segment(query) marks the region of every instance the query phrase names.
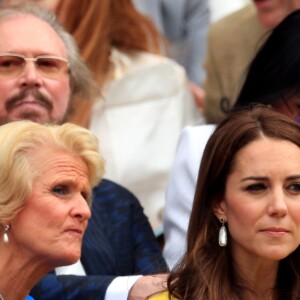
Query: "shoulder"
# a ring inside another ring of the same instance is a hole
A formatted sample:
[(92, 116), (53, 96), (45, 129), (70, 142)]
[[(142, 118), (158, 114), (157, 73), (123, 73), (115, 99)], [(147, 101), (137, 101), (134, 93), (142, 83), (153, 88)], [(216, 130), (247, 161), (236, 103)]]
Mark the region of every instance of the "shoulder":
[(103, 179), (98, 186), (94, 187), (93, 192), (93, 200), (95, 204), (101, 204), (122, 205), (126, 206), (129, 204), (136, 205), (140, 205), (138, 200), (133, 193), (132, 193), (124, 187), (112, 181), (105, 179)]
[(186, 176), (186, 174), (193, 174), (192, 178), (193, 177), (196, 181), (199, 166), (202, 156), (204, 150), (208, 140), (211, 135), (215, 129), (216, 125), (210, 124), (211, 125), (206, 124), (204, 125), (192, 126), (188, 126), (184, 128), (180, 136), (174, 161), (171, 173), (176, 173), (175, 179), (178, 180), (178, 176)]
[(188, 126), (184, 128), (182, 132), (180, 137), (178, 149), (181, 147), (187, 151), (189, 151), (199, 153), (199, 148), (200, 148), (204, 149), (205, 145), (206, 145), (207, 141), (217, 126), (213, 124), (206, 124), (204, 125), (192, 126)]
[(186, 126), (182, 131), (181, 135), (184, 137), (188, 139), (195, 140), (202, 140), (200, 139), (206, 136), (210, 136), (216, 127), (216, 125), (214, 124), (201, 124), (203, 125), (190, 126)]
[(189, 126), (185, 127), (181, 134), (178, 144), (176, 153), (169, 178), (168, 189), (167, 187), (166, 214), (168, 217), (180, 208), (180, 213), (178, 210), (177, 215), (183, 215), (182, 206), (191, 205), (197, 180), (200, 162), (206, 145), (209, 138), (213, 132), (216, 126), (214, 125), (200, 125), (198, 126)]
[[(182, 98), (183, 91), (187, 91), (187, 76), (184, 68), (174, 61), (163, 56), (141, 51), (122, 52), (119, 50), (114, 49), (112, 56), (114, 74), (111, 81), (106, 86), (106, 95), (107, 103), (122, 103), (124, 98), (124, 93), (126, 96), (126, 103), (131, 102), (139, 102), (143, 100), (156, 99), (163, 99), (167, 97), (177, 97), (178, 95)], [(119, 93), (123, 93), (121, 97), (118, 96)], [(148, 84), (141, 84), (141, 82), (146, 83)]]
[(120, 230), (124, 233), (125, 232), (130, 233), (132, 229), (131, 230), (130, 226), (138, 221), (135, 220), (139, 217), (143, 219), (143, 220), (147, 220), (143, 212), (143, 208), (140, 203), (138, 199), (129, 191), (125, 188), (116, 183), (109, 180), (104, 179), (98, 186), (93, 189), (92, 217), (89, 222), (89, 227), (92, 227), (99, 222), (106, 225), (110, 224), (110, 230)]
[(157, 294), (149, 298), (147, 299), (152, 300), (176, 300), (176, 298), (172, 297), (170, 297), (168, 292), (167, 291), (159, 294)]
[[(181, 134), (178, 144), (176, 153), (171, 172), (169, 185), (170, 187), (169, 192), (175, 188), (176, 192), (173, 196), (172, 204), (173, 203), (177, 202), (182, 204), (182, 197), (178, 197), (178, 193), (184, 191), (187, 195), (191, 193), (190, 199), (192, 203), (193, 196), (199, 169), (199, 167), (203, 154), (206, 145), (209, 138), (213, 132), (216, 126), (214, 125), (201, 125), (197, 126), (189, 126), (185, 127)], [(179, 187), (181, 190), (177, 190)]]
[[(258, 21), (256, 12), (255, 8), (253, 4), (249, 4), (243, 8), (224, 17), (219, 20), (212, 25), (209, 31), (209, 37), (223, 37), (223, 39), (230, 37), (230, 36), (224, 36), (224, 34), (231, 34), (235, 32), (239, 33), (240, 32), (258, 30), (262, 28)], [(232, 39), (236, 39), (236, 36), (231, 36)]]
[(176, 69), (179, 72), (184, 70), (183, 67), (173, 60), (162, 55), (154, 54), (149, 52), (141, 51), (122, 51), (118, 49), (114, 48), (111, 54), (111, 59), (115, 67), (124, 66), (124, 71), (128, 72), (142, 68), (143, 69), (151, 67), (160, 66), (167, 66), (170, 68)]

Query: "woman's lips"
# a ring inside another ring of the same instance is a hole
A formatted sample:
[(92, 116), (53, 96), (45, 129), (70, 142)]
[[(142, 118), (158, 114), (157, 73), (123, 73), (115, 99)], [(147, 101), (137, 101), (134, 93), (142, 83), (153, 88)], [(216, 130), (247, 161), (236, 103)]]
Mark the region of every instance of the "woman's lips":
[(265, 229), (261, 230), (261, 232), (274, 236), (280, 236), (285, 235), (289, 233), (289, 230), (285, 229), (287, 228), (279, 227), (270, 227), (268, 228), (263, 228)]
[(82, 230), (78, 228), (70, 228), (66, 230), (65, 231), (65, 232), (70, 233), (75, 235), (79, 235), (82, 236), (83, 234), (83, 230)]

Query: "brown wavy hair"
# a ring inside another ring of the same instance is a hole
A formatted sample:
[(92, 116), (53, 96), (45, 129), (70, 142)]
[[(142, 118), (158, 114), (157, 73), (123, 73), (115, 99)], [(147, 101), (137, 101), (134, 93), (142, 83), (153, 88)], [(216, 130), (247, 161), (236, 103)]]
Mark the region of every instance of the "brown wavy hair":
[[(218, 243), (218, 232), (220, 228), (220, 223), (213, 211), (216, 206), (224, 197), (227, 178), (232, 170), (237, 152), (248, 144), (265, 136), (271, 138), (288, 141), (300, 147), (300, 125), (287, 117), (267, 107), (261, 105), (246, 109), (240, 110), (232, 113), (220, 124), (210, 138), (206, 146), (200, 166), (191, 216), (187, 236), (187, 251), (180, 264), (172, 271), (168, 281), (169, 293), (179, 299), (192, 300), (197, 300), (201, 299), (210, 300), (242, 299), (246, 289), (255, 295), (255, 291), (250, 291), (236, 270), (231, 255), (230, 243), (225, 247), (220, 247)], [(300, 299), (300, 247), (284, 259), (280, 261), (275, 288), (276, 299)]]

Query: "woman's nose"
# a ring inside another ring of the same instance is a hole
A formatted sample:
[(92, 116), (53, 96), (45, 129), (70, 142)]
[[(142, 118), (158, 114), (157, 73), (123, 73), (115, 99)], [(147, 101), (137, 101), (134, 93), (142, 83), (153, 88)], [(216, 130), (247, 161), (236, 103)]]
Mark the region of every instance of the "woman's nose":
[(80, 194), (81, 195), (77, 197), (76, 203), (72, 211), (72, 214), (73, 216), (82, 220), (88, 220), (91, 216), (91, 211), (89, 205), (84, 197)]
[(273, 194), (268, 205), (268, 214), (271, 216), (279, 217), (283, 217), (287, 212), (287, 207), (286, 198), (283, 192), (278, 192), (278, 191), (274, 193)]

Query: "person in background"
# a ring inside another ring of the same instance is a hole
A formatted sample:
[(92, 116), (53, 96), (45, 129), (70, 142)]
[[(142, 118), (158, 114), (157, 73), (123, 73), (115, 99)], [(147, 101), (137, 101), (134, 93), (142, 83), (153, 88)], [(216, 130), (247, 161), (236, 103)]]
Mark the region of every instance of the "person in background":
[(205, 62), (206, 78), (203, 84), (203, 88), (205, 92), (204, 103), (204, 115), (207, 123), (219, 123), (233, 105), (236, 100), (244, 81), (246, 74), (245, 70), (274, 27), (278, 25), (285, 17), (293, 11), (300, 8), (300, 0), (252, 0), (252, 3), (241, 9), (221, 19), (211, 26), (208, 36), (207, 49), (207, 54)]
[(171, 0), (154, 0), (150, 1), (144, 0), (133, 0), (137, 9), (143, 13), (149, 16), (166, 40), (164, 46), (166, 55), (175, 60), (184, 67), (190, 80), (190, 86), (197, 104), (201, 109), (203, 106), (203, 90), (198, 86), (201, 86), (205, 75), (203, 65), (205, 54), (207, 39), (207, 34), (210, 22), (209, 0), (181, 0), (175, 2)]
[[(160, 287), (161, 277), (152, 274), (167, 272), (167, 268), (156, 240), (149, 223), (136, 197), (127, 190), (113, 182), (103, 179), (99, 185), (93, 189), (93, 195), (92, 216), (84, 236), (80, 261), (71, 266), (57, 269), (53, 272), (46, 275), (33, 289), (31, 295), (39, 300), (48, 299), (112, 299), (113, 295), (118, 299), (133, 299), (137, 293), (145, 297)], [(18, 120), (26, 119), (41, 123), (61, 123), (65, 121), (76, 98), (91, 100), (94, 82), (88, 69), (82, 61), (72, 36), (62, 29), (55, 19), (53, 14), (33, 5), (28, 5), (0, 8), (0, 88), (0, 124)], [(63, 72), (66, 63), (68, 67), (68, 72)]]
[[(73, 116), (68, 120), (90, 128), (102, 142), (101, 148), (106, 161), (106, 177), (123, 185), (135, 194), (140, 201), (157, 237), (163, 232), (162, 223), (162, 217), (165, 200), (165, 192), (167, 179), (181, 129), (185, 126), (203, 120), (197, 110), (188, 87), (186, 75), (183, 68), (173, 61), (159, 54), (161, 38), (151, 21), (136, 11), (131, 0), (105, 0), (83, 1), (64, 0), (58, 1), (54, 10), (58, 19), (75, 38), (78, 44), (84, 59), (90, 67), (98, 83), (103, 86), (102, 97), (98, 97), (94, 103), (81, 101), (77, 104)], [(42, 6), (44, 1), (38, 1)]]
[[(235, 105), (234, 109), (241, 106), (248, 106), (255, 102), (269, 105), (280, 112), (287, 115), (294, 120), (299, 121), (300, 110), (299, 106), (300, 102), (299, 96), (300, 92), (300, 35), (297, 29), (300, 27), (300, 11), (297, 10), (285, 18), (272, 32), (268, 38), (259, 50), (248, 68), (248, 72), (244, 83)], [(193, 126), (189, 126), (184, 129), (181, 135), (172, 169), (170, 174), (166, 196), (166, 204), (164, 224), (165, 230), (165, 240), (164, 255), (170, 267), (174, 266), (185, 250), (185, 244), (178, 242), (185, 239), (190, 215), (201, 158), (206, 142), (216, 126), (210, 123), (209, 125)]]
[[(1, 167), (0, 182), (1, 189), (0, 214), (1, 233), (2, 237), (0, 241), (0, 272), (5, 275), (1, 276), (0, 287), (0, 299), (11, 300), (23, 300), (40, 278), (53, 269), (59, 266), (72, 264), (79, 260), (81, 252), (82, 239), (91, 214), (90, 208), (92, 188), (98, 184), (104, 174), (104, 161), (98, 151), (98, 139), (86, 129), (72, 124), (56, 125), (43, 125), (28, 121), (17, 121), (0, 126), (0, 163)], [(65, 62), (63, 72), (67, 72), (67, 66)]]
[(300, 241), (300, 125), (284, 115), (266, 106), (254, 106), (254, 107), (234, 112), (219, 124), (209, 139), (205, 148), (199, 174), (187, 237), (187, 250), (182, 260), (168, 278), (168, 292), (149, 299), (169, 299), (168, 293), (177, 299), (192, 300), (205, 299), (209, 300), (226, 299), (300, 299), (299, 271)]
[(247, 72), (246, 80), (242, 87), (239, 95), (234, 105), (234, 108), (245, 106), (255, 102), (262, 103), (273, 107), (298, 122), (300, 122), (300, 56), (298, 52), (300, 49), (300, 35), (296, 28), (300, 25), (300, 9), (292, 13), (277, 27), (273, 31), (273, 32), (259, 51), (249, 66)]

